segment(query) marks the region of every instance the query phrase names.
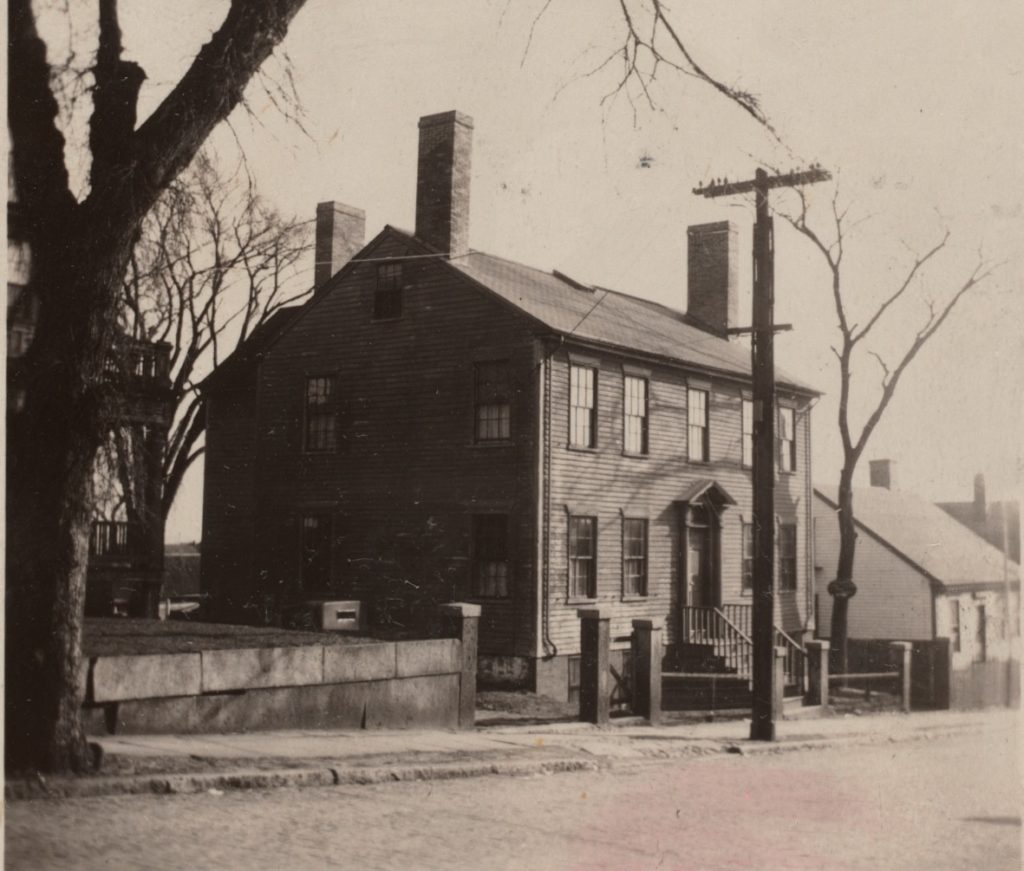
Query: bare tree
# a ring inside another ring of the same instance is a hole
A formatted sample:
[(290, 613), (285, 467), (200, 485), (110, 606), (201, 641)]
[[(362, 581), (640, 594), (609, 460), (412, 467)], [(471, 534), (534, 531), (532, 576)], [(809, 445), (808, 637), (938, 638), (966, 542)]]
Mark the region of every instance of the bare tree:
[[(857, 536), (853, 500), (853, 476), (869, 440), (890, 404), (903, 375), (924, 345), (936, 334), (965, 295), (991, 275), (995, 267), (987, 263), (980, 254), (973, 270), (939, 301), (930, 297), (922, 300), (927, 312), (918, 330), (904, 344), (904, 348), (885, 355), (861, 345), (898, 304), (914, 295), (917, 279), (921, 279), (925, 270), (946, 248), (951, 235), (947, 229), (935, 244), (922, 254), (917, 254), (896, 285), (874, 309), (858, 320), (853, 320), (851, 301), (844, 295), (843, 272), (848, 209), (839, 210), (837, 192), (831, 200), (831, 232), (825, 236), (808, 223), (808, 201), (805, 193), (798, 189), (800, 207), (796, 215), (782, 215), (795, 229), (811, 242), (827, 265), (831, 276), (831, 290), (840, 336), (839, 347), (831, 347), (839, 363), (840, 378), (838, 424), (843, 453), (838, 492), (838, 518), (840, 533), (840, 549), (835, 578), (828, 584), (828, 592), (833, 598), (830, 635), (835, 665), (842, 674), (847, 672), (849, 600), (858, 592), (853, 576)], [(881, 371), (875, 397), (865, 419), (858, 425), (851, 422), (851, 399), (855, 354), (862, 349), (876, 361)]]
[(23, 361), (24, 405), (8, 424), (6, 655), (6, 758), (9, 769), (86, 770), (92, 762), (81, 725), (81, 642), (94, 458), (104, 436), (105, 366), (116, 334), (123, 279), (145, 215), (193, 158), (214, 127), (241, 103), (246, 86), (283, 38), (304, 0), (232, 0), (222, 24), (150, 117), (137, 125), (137, 99), (145, 74), (140, 65), (124, 58), (116, 0), (98, 0), (97, 47), (93, 65), (88, 144), (89, 191), (77, 197), (70, 186), (66, 149), (45, 41), (40, 37), (31, 0), (9, 0), (8, 111), (12, 173), (33, 265), (27, 290), (39, 299), (39, 318), (33, 341)]
[[(225, 174), (206, 153), (200, 152), (192, 166), (170, 186), (143, 222), (140, 240), (133, 252), (125, 278), (122, 330), (136, 339), (165, 342), (171, 345), (169, 366), (174, 417), (162, 463), (163, 490), (162, 513), (165, 520), (187, 471), (203, 453), (202, 438), (205, 428), (205, 407), (197, 384), (276, 311), (309, 295), (311, 282), (300, 265), (311, 245), (307, 223), (284, 217), (259, 197), (251, 177), (240, 168)], [(122, 463), (115, 465), (119, 475), (130, 473), (132, 467)], [(122, 489), (131, 492), (129, 481), (121, 479)]]

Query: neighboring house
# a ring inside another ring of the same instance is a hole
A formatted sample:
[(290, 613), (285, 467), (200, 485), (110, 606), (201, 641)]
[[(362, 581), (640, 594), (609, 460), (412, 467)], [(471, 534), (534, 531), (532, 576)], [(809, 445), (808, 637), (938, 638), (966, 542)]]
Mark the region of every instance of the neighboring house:
[[(736, 324), (738, 248), (736, 229), (726, 222), (690, 227), (687, 313), (473, 250), (467, 245), (471, 120), (452, 112), (421, 118), (415, 235), (388, 226), (346, 263), (335, 260), (313, 298), (245, 345), (208, 379), (202, 570), (204, 590), (236, 615), (262, 595), (289, 601), (330, 597), (374, 601), (397, 580), (411, 596), (477, 601), (484, 607), (480, 630), (481, 673), (564, 698), (578, 686), (579, 607), (600, 605), (611, 610), (614, 656), (622, 657), (633, 618), (667, 618), (666, 639), (677, 665), (691, 646), (749, 635), (752, 532), (750, 354), (726, 334)], [(813, 629), (810, 560), (810, 407), (815, 391), (787, 376), (779, 375), (779, 469), (776, 494), (778, 570), (777, 623), (793, 645)], [(317, 215), (334, 214), (338, 231), (355, 212), (323, 203)], [(318, 230), (318, 264), (331, 261), (330, 232)]]
[(1020, 563), (1021, 532), (1020, 527), (1020, 504), (1016, 501), (1006, 501), (990, 502), (986, 500), (985, 477), (979, 473), (974, 477), (974, 500), (969, 502), (940, 502), (935, 504), (1001, 551), (1005, 551), (1014, 562)]
[(162, 597), (169, 598), (195, 596), (200, 593), (200, 547), (195, 543), (166, 543), (164, 550), (164, 564)]
[[(164, 524), (161, 507), (162, 457), (173, 412), (168, 374), (170, 345), (120, 337), (107, 367), (107, 377), (120, 388), (107, 401), (103, 416), (110, 429), (106, 455), (116, 469), (109, 475), (97, 474), (94, 518), (91, 531), (86, 597), (86, 613), (98, 615), (127, 614), (156, 617), (162, 570)], [(7, 410), (9, 427), (17, 426), (17, 417), (24, 404), (25, 355), (29, 352), (39, 317), (38, 300), (27, 291), (32, 260), (23, 215), (14, 191), (9, 188), (8, 219), (7, 349)]]
[[(854, 491), (854, 513), (858, 534), (853, 578), (859, 590), (849, 603), (848, 636), (852, 641), (928, 641), (938, 638), (950, 639), (954, 678), (987, 682), (993, 670), (998, 683), (1002, 679), (999, 665), (1019, 656), (1019, 566), (932, 503), (909, 494), (890, 489), (889, 461), (872, 461), (872, 487)], [(835, 575), (839, 548), (837, 488), (818, 486), (814, 492), (815, 561), (818, 635), (829, 638), (832, 600), (826, 588)]]

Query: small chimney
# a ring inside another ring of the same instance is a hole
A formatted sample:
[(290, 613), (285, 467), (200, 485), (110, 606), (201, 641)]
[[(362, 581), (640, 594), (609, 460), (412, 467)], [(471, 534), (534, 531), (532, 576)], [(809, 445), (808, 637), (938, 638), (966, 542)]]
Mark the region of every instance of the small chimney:
[(417, 237), (439, 251), (454, 257), (465, 255), (469, 249), (469, 210), (470, 168), (473, 122), (470, 117), (455, 111), (421, 117), (419, 124), (419, 145), (415, 232)]
[(879, 487), (891, 490), (895, 490), (895, 462), (889, 459), (869, 460), (870, 480), (871, 487)]
[(977, 473), (974, 478), (974, 502), (973, 506), (976, 519), (980, 521), (985, 521), (987, 514), (985, 479), (983, 473)]
[(335, 274), (365, 245), (365, 214), (363, 210), (334, 201), (318, 203), (316, 212), (314, 287), (319, 288)]
[(730, 220), (688, 227), (688, 291), (687, 314), (724, 338), (728, 329), (737, 326), (738, 298), (738, 229)]

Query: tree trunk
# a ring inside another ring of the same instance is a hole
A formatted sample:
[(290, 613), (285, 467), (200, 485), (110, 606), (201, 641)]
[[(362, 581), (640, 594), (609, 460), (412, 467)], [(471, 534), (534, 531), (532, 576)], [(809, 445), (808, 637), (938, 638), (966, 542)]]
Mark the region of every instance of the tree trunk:
[(856, 529), (854, 520), (852, 482), (854, 464), (848, 463), (841, 472), (838, 498), (839, 508), (838, 517), (840, 533), (840, 547), (836, 578), (828, 586), (828, 592), (833, 598), (830, 635), (833, 673), (846, 675), (848, 663), (848, 619), (849, 601), (858, 591), (853, 576), (856, 541)]
[(103, 407), (108, 401), (103, 373), (113, 334), (113, 305), (133, 240), (103, 232), (110, 223), (77, 213), (49, 224), (46, 233), (33, 236), (33, 290), (41, 297), (40, 318), (31, 347), (20, 363), (16, 386), (24, 391), (24, 407), (8, 416), (7, 577), (6, 763), (9, 770), (84, 771), (92, 762), (79, 717), (84, 691), (80, 671), (94, 460), (104, 434)]

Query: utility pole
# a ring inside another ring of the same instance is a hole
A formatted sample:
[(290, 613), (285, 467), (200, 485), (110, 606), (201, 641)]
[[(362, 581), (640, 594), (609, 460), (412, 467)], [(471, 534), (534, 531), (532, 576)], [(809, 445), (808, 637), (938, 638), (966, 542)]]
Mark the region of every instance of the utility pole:
[(754, 193), (756, 210), (753, 239), (753, 327), (730, 329), (730, 334), (751, 333), (754, 418), (753, 433), (753, 513), (754, 543), (752, 609), (752, 661), (753, 699), (750, 736), (752, 740), (774, 741), (775, 737), (774, 684), (775, 659), (774, 642), (774, 492), (775, 466), (775, 383), (773, 342), (775, 330), (790, 329), (789, 325), (774, 325), (774, 253), (773, 220), (769, 213), (768, 198), (770, 189), (811, 184), (831, 179), (831, 174), (814, 164), (809, 170), (771, 176), (763, 169), (757, 169), (753, 180), (730, 183), (724, 180), (695, 188), (692, 193), (709, 198)]

